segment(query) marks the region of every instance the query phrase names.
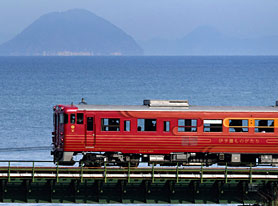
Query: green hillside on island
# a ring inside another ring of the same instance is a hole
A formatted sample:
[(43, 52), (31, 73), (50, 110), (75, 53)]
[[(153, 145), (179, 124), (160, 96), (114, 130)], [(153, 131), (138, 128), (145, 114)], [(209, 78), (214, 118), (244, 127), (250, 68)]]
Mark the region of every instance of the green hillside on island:
[(0, 55), (9, 56), (32, 56), (36, 55), (41, 56), (76, 56), (80, 55), (84, 56), (101, 55), (142, 55), (143, 51), (133, 38), (127, 34), (122, 30), (104, 19), (86, 10), (80, 9), (75, 9), (64, 12), (53, 12), (42, 16), (25, 29), (19, 34), (9, 41), (1, 45), (0, 46)]

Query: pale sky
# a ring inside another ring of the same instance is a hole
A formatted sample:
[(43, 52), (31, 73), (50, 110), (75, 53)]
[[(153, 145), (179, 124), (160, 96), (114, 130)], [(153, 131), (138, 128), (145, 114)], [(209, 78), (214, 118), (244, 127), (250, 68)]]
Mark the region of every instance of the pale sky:
[(226, 34), (239, 37), (253, 37), (278, 35), (278, 0), (0, 0), (0, 43), (2, 43), (20, 32), (40, 16), (49, 12), (56, 11), (64, 11), (69, 9), (78, 8), (86, 9), (107, 20), (119, 27), (129, 34), (137, 41), (147, 40), (153, 38), (160, 38), (173, 39), (180, 38), (199, 26), (208, 25), (213, 27)]

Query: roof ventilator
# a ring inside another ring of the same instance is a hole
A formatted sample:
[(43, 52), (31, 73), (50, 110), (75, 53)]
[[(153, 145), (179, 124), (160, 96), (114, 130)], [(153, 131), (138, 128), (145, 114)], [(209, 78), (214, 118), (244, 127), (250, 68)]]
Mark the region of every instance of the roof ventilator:
[(188, 100), (144, 100), (143, 103), (143, 105), (151, 107), (189, 107), (189, 103)]

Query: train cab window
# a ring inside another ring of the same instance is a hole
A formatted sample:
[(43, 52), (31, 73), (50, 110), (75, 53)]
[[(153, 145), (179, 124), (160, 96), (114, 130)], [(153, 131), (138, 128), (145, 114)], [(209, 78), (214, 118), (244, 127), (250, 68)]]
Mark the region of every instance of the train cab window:
[(156, 123), (157, 123), (156, 119), (138, 119), (137, 122), (137, 130), (140, 131), (156, 131)]
[(68, 114), (64, 114), (64, 124), (67, 124), (68, 122)]
[(178, 122), (178, 132), (197, 132), (197, 120), (195, 119), (179, 119)]
[(169, 132), (170, 130), (170, 121), (164, 121), (164, 127), (163, 131), (165, 132)]
[(61, 112), (61, 114), (59, 114), (59, 123), (62, 124), (64, 123), (64, 116)]
[(273, 133), (274, 131), (274, 120), (255, 120), (255, 132), (258, 133)]
[(222, 120), (204, 120), (204, 132), (222, 132)]
[(71, 114), (70, 117), (70, 122), (71, 124), (75, 124), (75, 114)]
[(126, 120), (125, 122), (124, 120), (124, 131), (128, 131), (129, 133), (130, 129), (130, 120)]
[(56, 124), (57, 122), (57, 128), (60, 122), (60, 115), (57, 115), (57, 120)]
[(93, 131), (94, 124), (93, 117), (87, 117), (87, 131)]
[(53, 115), (53, 124), (55, 127), (57, 120), (57, 114), (55, 112)]
[(248, 132), (248, 120), (242, 120), (234, 119), (230, 119), (229, 122), (229, 132)]
[(83, 121), (84, 116), (83, 113), (77, 113), (77, 124), (83, 124), (83, 123), (84, 119)]
[(101, 121), (101, 125), (102, 131), (120, 131), (120, 119), (108, 118), (102, 118)]

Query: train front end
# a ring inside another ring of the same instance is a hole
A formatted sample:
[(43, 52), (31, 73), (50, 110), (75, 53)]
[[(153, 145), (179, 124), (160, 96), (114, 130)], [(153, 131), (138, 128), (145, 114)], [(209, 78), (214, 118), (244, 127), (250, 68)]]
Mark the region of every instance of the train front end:
[(72, 165), (74, 164), (73, 157), (73, 152), (69, 151), (65, 151), (65, 140), (66, 128), (65, 126), (68, 122), (68, 117), (67, 110), (70, 110), (69, 106), (59, 105), (57, 105), (53, 107), (53, 123), (52, 142), (53, 148), (51, 152), (51, 155), (53, 155), (53, 161), (61, 165)]

